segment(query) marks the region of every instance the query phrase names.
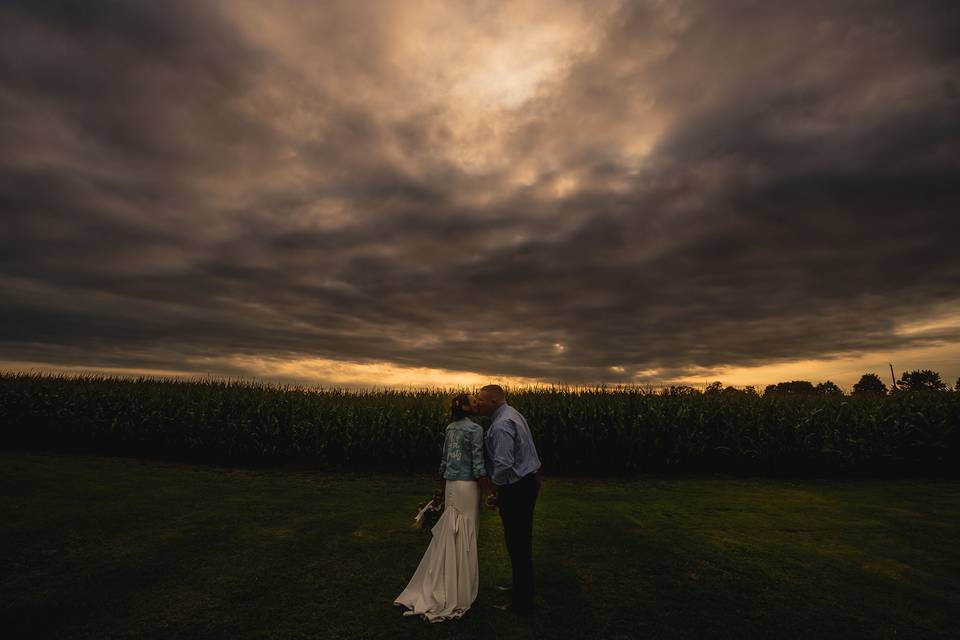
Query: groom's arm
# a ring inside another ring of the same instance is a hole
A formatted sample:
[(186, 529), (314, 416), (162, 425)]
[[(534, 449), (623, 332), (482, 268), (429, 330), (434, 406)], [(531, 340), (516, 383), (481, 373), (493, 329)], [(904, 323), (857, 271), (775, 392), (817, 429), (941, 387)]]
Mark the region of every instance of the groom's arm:
[(485, 498), (484, 503), (490, 508), (494, 508), (496, 504), (497, 493), (496, 486), (491, 479), (494, 472), (493, 442), (494, 434), (493, 425), (484, 436), (484, 465), (486, 473), (478, 479)]
[(490, 478), (495, 485), (502, 485), (509, 484), (517, 478), (513, 470), (515, 442), (514, 435), (505, 427), (498, 425), (496, 428), (492, 427), (488, 436), (491, 452), (491, 461)]

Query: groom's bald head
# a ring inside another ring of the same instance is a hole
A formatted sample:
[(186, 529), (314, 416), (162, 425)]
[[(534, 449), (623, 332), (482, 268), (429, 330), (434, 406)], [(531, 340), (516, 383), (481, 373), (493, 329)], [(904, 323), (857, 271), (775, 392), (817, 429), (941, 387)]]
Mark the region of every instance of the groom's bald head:
[(497, 385), (487, 385), (481, 388), (481, 392), (487, 392), (494, 398), (502, 402), (505, 401), (505, 391), (501, 386)]
[(480, 415), (490, 415), (498, 408), (505, 403), (505, 391), (500, 385), (486, 385), (480, 389), (477, 398), (477, 410)]

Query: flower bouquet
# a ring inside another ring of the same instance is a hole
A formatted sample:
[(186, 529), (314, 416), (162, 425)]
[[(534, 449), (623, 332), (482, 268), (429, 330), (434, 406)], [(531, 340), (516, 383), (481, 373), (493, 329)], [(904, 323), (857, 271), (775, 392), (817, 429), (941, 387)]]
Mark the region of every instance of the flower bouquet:
[(438, 489), (430, 500), (424, 503), (420, 503), (417, 514), (414, 519), (414, 527), (423, 530), (431, 529), (439, 519), (444, 509), (444, 494), (442, 490)]

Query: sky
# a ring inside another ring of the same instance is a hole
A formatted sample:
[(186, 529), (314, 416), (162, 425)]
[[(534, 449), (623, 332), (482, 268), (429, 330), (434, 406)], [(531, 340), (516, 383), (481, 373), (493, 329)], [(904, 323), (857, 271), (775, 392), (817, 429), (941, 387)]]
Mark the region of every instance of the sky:
[(707, 1), (357, 2), (135, 1), (62, 2), (5, 0), (0, 12), (0, 370), (242, 377), (285, 383), (344, 387), (503, 384), (767, 384), (796, 378), (852, 386), (862, 373), (935, 369), (951, 387), (960, 375), (960, 37), (960, 5), (952, 1)]

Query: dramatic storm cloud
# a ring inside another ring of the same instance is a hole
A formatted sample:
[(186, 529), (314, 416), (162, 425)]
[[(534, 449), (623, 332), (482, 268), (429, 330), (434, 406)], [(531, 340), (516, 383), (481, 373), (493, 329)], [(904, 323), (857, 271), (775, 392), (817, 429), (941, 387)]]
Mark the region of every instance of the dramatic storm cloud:
[(955, 2), (463, 2), (190, 2), (7, 2), (0, 5), (0, 358), (9, 369), (37, 366), (251, 376), (314, 383), (456, 383), (487, 379), (582, 383), (657, 383), (718, 377), (732, 382), (775, 382), (774, 375), (853, 382), (862, 369), (888, 360), (960, 376), (960, 178), (960, 13)]

